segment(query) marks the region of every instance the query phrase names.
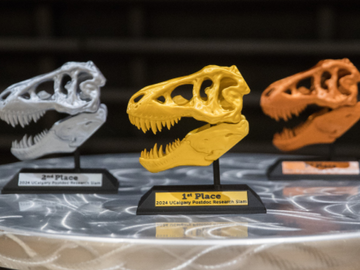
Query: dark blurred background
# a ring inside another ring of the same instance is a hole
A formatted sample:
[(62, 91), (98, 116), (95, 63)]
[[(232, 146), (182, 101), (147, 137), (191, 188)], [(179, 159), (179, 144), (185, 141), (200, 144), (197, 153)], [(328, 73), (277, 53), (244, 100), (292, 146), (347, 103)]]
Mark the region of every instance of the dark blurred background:
[[(144, 148), (151, 148), (155, 142), (165, 144), (179, 137), (183, 138), (187, 132), (199, 126), (193, 119), (184, 119), (170, 131), (166, 130), (156, 136), (149, 132), (145, 135), (129, 122), (126, 112), (127, 103), (132, 94), (150, 84), (193, 73), (210, 64), (229, 66), (236, 64), (253, 92), (244, 97), (243, 113), (250, 122), (250, 134), (231, 151), (240, 152), (255, 152), (280, 153), (271, 143), (273, 134), (281, 129), (283, 122), (278, 123), (263, 114), (259, 106), (260, 94), (272, 82), (314, 66), (319, 60), (327, 58), (348, 58), (360, 68), (360, 1), (301, 0), (283, 1), (233, 0), (204, 1), (200, 0), (182, 1), (92, 0), (50, 1), (0, 1), (0, 91), (12, 84), (55, 69), (68, 61), (93, 61), (107, 78), (107, 84), (102, 89), (101, 101), (109, 107), (108, 119), (104, 126), (80, 148), (83, 154), (139, 152)], [(24, 129), (20, 127), (13, 128), (4, 122), (0, 122), (0, 163), (17, 161), (10, 153), (11, 141), (21, 139), (25, 133), (34, 135), (45, 127), (50, 128), (55, 121), (64, 116), (50, 111), (37, 124), (33, 123)], [(337, 142), (335, 150), (338, 155), (360, 156), (357, 146), (360, 142), (360, 124), (357, 124)], [(314, 145), (295, 152), (309, 154), (328, 154), (328, 145)]]

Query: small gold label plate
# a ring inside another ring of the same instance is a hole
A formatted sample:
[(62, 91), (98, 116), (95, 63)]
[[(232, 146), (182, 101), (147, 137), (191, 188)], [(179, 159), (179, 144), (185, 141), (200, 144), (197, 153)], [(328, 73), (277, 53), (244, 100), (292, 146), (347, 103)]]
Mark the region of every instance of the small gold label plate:
[(199, 206), (248, 206), (248, 196), (247, 191), (210, 191), (212, 192), (204, 191), (200, 191), (198, 192), (157, 192), (155, 195), (155, 207), (176, 207)]

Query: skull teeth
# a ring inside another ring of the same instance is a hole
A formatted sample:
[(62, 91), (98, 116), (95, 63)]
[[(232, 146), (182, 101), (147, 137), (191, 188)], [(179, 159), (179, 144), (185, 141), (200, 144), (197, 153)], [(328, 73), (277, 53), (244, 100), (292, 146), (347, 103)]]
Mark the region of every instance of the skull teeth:
[(165, 148), (165, 153), (163, 150), (163, 146), (161, 145), (158, 150), (157, 146), (157, 142), (154, 146), (150, 151), (147, 151), (145, 148), (141, 153), (141, 158), (148, 159), (157, 159), (162, 158), (171, 153), (180, 146), (181, 142), (178, 138), (174, 142), (167, 144)]
[(301, 124), (292, 129), (284, 128), (282, 132), (281, 133), (277, 133), (274, 135), (274, 139), (279, 140), (287, 140), (291, 139), (304, 132), (306, 128), (310, 125), (311, 121), (307, 121)]
[(283, 119), (286, 121), (287, 121), (292, 118), (293, 115), (298, 116), (306, 107), (306, 105), (302, 105), (298, 106), (289, 108), (271, 108), (263, 107), (263, 109), (264, 113), (275, 119), (276, 121), (280, 121), (278, 120)]
[[(169, 119), (159, 120), (154, 120), (146, 119), (134, 116), (129, 114), (129, 118), (130, 122), (145, 133), (151, 129), (155, 135), (157, 131), (161, 132), (163, 127), (167, 127), (170, 130), (172, 126), (173, 126), (181, 120), (181, 117), (177, 117)], [(159, 148), (156, 143), (153, 148), (148, 152), (145, 148), (141, 153), (141, 158), (148, 159), (157, 159), (162, 158), (174, 151), (174, 150), (180, 146), (181, 142), (178, 138), (175, 142), (166, 145), (164, 152), (162, 144)]]
[(33, 120), (35, 122), (44, 115), (46, 111), (40, 111), (32, 113), (27, 113), (20, 111), (22, 112), (18, 112), (10, 113), (4, 112), (0, 114), (0, 118), (8, 124), (10, 124), (14, 127), (19, 124), (24, 128), (27, 125)]
[(155, 135), (158, 131), (161, 132), (163, 127), (167, 126), (166, 127), (170, 130), (170, 128), (181, 120), (181, 117), (171, 118), (173, 119), (161, 120), (153, 120), (141, 118), (130, 115), (129, 114), (129, 119), (131, 123), (131, 124), (135, 125), (138, 129), (141, 129), (145, 134), (150, 128)]
[(286, 140), (291, 139), (296, 136), (296, 135), (293, 129), (284, 128), (281, 133), (277, 133), (274, 135), (274, 139), (279, 140)]
[(44, 131), (37, 135), (33, 137), (31, 136), (28, 137), (28, 136), (26, 133), (23, 138), (18, 142), (16, 140), (12, 142), (12, 147), (13, 149), (17, 149), (28, 148), (36, 144), (42, 140), (48, 132), (48, 130), (44, 130)]

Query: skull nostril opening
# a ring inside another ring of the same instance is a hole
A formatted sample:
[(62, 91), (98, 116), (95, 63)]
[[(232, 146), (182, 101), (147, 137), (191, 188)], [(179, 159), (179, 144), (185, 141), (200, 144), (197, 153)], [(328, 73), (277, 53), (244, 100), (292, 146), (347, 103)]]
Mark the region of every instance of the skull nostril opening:
[(156, 101), (161, 104), (164, 104), (166, 100), (164, 96), (161, 96), (157, 98)]
[(268, 97), (270, 96), (275, 89), (276, 88), (273, 88), (269, 89), (266, 93), (265, 91), (265, 96)]
[(7, 99), (7, 96), (8, 98), (11, 93), (12, 92), (10, 92), (8, 92), (0, 96), (0, 100), (3, 101)]
[(140, 95), (135, 98), (134, 99), (134, 103), (136, 103), (140, 101), (144, 96), (144, 94), (142, 94)]

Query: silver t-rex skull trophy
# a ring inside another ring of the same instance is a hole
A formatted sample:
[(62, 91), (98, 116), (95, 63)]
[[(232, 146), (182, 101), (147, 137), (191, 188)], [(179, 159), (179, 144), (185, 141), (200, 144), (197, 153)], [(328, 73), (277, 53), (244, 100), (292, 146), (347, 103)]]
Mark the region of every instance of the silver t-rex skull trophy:
[[(49, 110), (56, 110), (57, 112), (70, 114), (67, 118), (61, 120), (55, 123), (49, 131), (46, 130), (33, 137), (25, 135), (20, 142), (14, 141), (11, 150), (12, 154), (21, 160), (35, 159), (44, 155), (54, 153), (68, 153), (73, 152), (81, 145), (106, 121), (107, 113), (107, 109), (105, 105), (100, 103), (100, 87), (105, 85), (106, 79), (92, 61), (84, 63), (76, 62), (68, 62), (58, 69), (49, 73), (38, 76), (18, 83), (10, 86), (0, 94), (0, 118), (15, 127), (18, 123), (23, 127), (28, 124), (33, 120), (35, 122)], [(53, 94), (37, 89), (39, 85), (48, 81), (54, 81), (53, 86), (54, 90)], [(63, 86), (64, 79), (70, 77), (70, 80)]]

